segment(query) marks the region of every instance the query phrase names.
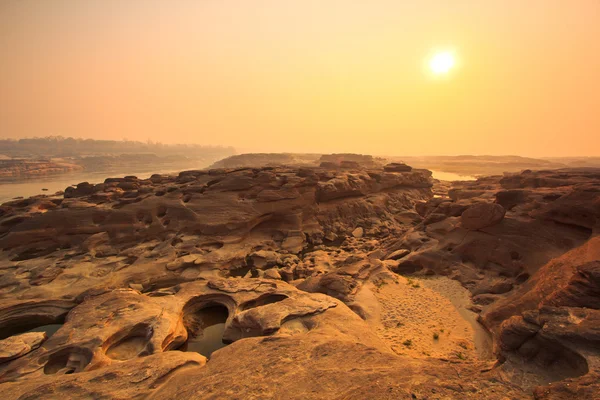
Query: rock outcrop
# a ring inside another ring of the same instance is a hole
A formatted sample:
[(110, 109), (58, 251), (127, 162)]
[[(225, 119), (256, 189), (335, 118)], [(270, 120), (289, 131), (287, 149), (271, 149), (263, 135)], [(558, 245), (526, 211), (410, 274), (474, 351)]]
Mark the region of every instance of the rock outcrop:
[(479, 203), (468, 207), (461, 215), (461, 224), (465, 229), (474, 230), (478, 230), (492, 226), (501, 222), (505, 215), (505, 209), (500, 204), (490, 203)]
[(319, 161), (332, 164), (182, 171), (179, 175), (153, 175), (150, 179), (110, 178), (99, 184), (82, 183), (65, 191), (64, 197), (44, 196), (4, 203), (0, 211), (0, 388), (5, 399), (100, 398), (196, 399), (204, 398), (339, 398), (594, 399), (600, 391), (600, 313), (600, 173), (596, 170), (543, 171), (483, 178), (476, 181), (434, 184), (429, 171), (394, 165), (386, 167), (376, 159), (335, 154)]

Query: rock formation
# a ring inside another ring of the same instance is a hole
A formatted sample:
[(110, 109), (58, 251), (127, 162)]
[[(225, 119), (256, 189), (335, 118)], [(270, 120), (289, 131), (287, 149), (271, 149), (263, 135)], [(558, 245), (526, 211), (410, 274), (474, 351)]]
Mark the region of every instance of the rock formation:
[(153, 175), (150, 179), (110, 178), (99, 184), (83, 183), (67, 189), (64, 196), (43, 196), (4, 203), (0, 209), (0, 388), (5, 399), (106, 398), (193, 399), (204, 398), (484, 399), (531, 398), (541, 399), (594, 398), (600, 393), (598, 345), (600, 289), (600, 171), (590, 169), (529, 172), (449, 184), (433, 181), (430, 171), (334, 156), (319, 161), (332, 164), (182, 171), (179, 175)]

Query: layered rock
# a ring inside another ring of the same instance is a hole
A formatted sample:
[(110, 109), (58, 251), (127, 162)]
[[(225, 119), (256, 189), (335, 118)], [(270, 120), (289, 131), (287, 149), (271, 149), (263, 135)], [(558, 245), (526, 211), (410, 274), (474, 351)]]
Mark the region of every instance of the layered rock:
[(403, 254), (394, 269), (400, 273), (421, 275), (434, 274), (448, 275), (460, 281), (471, 290), (480, 320), (494, 335), (497, 356), (504, 362), (500, 369), (504, 376), (533, 391), (536, 398), (592, 398), (600, 391), (600, 387), (592, 383), (598, 375), (597, 326), (600, 295), (598, 284), (598, 261), (600, 257), (600, 242), (597, 234), (600, 209), (600, 176), (597, 170), (526, 171), (521, 174), (484, 178), (474, 182), (456, 183), (447, 197), (438, 197), (417, 205), (417, 210), (424, 219), (423, 223), (410, 230), (399, 240), (390, 242), (387, 248), (388, 259)]
[(430, 197), (429, 173), (421, 171), (392, 174), (378, 170), (354, 172), (348, 171), (328, 171), (318, 168), (283, 168), (269, 168), (230, 170), (185, 171), (176, 176), (155, 176), (145, 181), (135, 177), (111, 178), (98, 185), (83, 183), (65, 194), (65, 199), (40, 197), (5, 204), (0, 222), (2, 257), (0, 329), (15, 331), (28, 326), (32, 318), (49, 323), (62, 320), (69, 309), (86, 297), (135, 284), (145, 292), (182, 282), (217, 276), (235, 276), (252, 268), (258, 276), (255, 253), (263, 251), (281, 253), (271, 265), (284, 279), (293, 280), (300, 261), (296, 255), (308, 248), (321, 245), (326, 236), (344, 238), (360, 227), (368, 235), (384, 235), (408, 229), (394, 218), (397, 213), (412, 208), (414, 202)]
[[(322, 160), (326, 166), (272, 167), (184, 171), (177, 176), (153, 175), (150, 179), (110, 178), (98, 185), (83, 183), (66, 191), (64, 197), (40, 197), (5, 203), (0, 210), (0, 333), (0, 390), (7, 399), (116, 397), (169, 399), (216, 398), (484, 398), (593, 399), (599, 393), (598, 320), (600, 243), (598, 237), (600, 174), (595, 170), (531, 171), (433, 187), (430, 171), (379, 164), (377, 160), (336, 155)], [(221, 339), (228, 345), (210, 354), (184, 350), (198, 337), (209, 334), (204, 319), (211, 308), (223, 314)], [(471, 291), (473, 303), (461, 310), (434, 290), (433, 274), (453, 278)], [(477, 341), (461, 314), (478, 317), (493, 339), (495, 359), (480, 359)], [(47, 324), (63, 324), (53, 335), (23, 332)], [(411, 330), (402, 324), (414, 324), (413, 332), (425, 332), (427, 338), (402, 337)], [(442, 327), (429, 315), (444, 315)], [(426, 309), (417, 304), (421, 290)]]
[[(511, 389), (499, 391), (503, 384), (495, 372), (480, 373), (485, 363), (464, 364), (458, 376), (453, 365), (437, 360), (419, 361), (395, 355), (373, 334), (364, 322), (344, 305), (325, 295), (304, 293), (282, 282), (260, 280), (220, 279), (182, 284), (169, 293), (156, 292), (144, 295), (132, 290), (118, 290), (88, 299), (71, 311), (64, 326), (40, 348), (0, 369), (0, 379), (5, 398), (50, 398), (58, 396), (81, 398), (104, 396), (184, 399), (218, 397), (244, 398), (258, 396), (297, 398), (324, 398), (343, 394), (348, 398), (384, 398), (440, 396), (447, 397), (464, 392), (469, 399), (485, 393), (492, 399), (499, 399), (508, 394), (520, 397), (521, 391)], [(199, 353), (176, 351), (185, 341), (190, 328), (186, 323), (188, 316), (218, 303), (229, 311), (224, 338), (234, 343), (213, 353), (209, 361)], [(423, 374), (430, 376), (427, 380), (415, 379)]]

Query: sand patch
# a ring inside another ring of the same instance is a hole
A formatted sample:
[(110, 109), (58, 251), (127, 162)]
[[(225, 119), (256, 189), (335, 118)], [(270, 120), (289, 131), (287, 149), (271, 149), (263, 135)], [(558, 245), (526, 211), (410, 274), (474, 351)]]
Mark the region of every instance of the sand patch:
[(396, 282), (390, 280), (368, 284), (364, 289), (372, 292), (378, 303), (378, 313), (372, 313), (369, 323), (372, 323), (378, 336), (390, 345), (394, 352), (420, 358), (432, 357), (459, 360), (472, 360), (478, 358), (475, 348), (475, 330), (447, 297), (428, 287), (419, 279), (406, 278), (399, 276)]

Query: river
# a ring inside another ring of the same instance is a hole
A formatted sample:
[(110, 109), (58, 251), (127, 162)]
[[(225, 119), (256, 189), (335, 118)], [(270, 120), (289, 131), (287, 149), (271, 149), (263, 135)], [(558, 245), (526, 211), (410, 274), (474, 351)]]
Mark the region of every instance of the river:
[(434, 180), (435, 179), (447, 181), (470, 181), (478, 179), (474, 176), (466, 175), (460, 175), (455, 173), (449, 172), (432, 170)]
[(149, 178), (152, 174), (159, 173), (163, 174), (176, 173), (185, 169), (180, 169), (173, 171), (137, 170), (117, 171), (113, 172), (109, 171), (95, 172), (79, 172), (24, 179), (6, 180), (0, 181), (0, 204), (19, 197), (29, 197), (42, 194), (51, 195), (59, 191), (63, 191), (68, 187), (82, 182), (101, 183), (108, 177), (122, 177), (130, 175), (136, 176), (141, 179)]

